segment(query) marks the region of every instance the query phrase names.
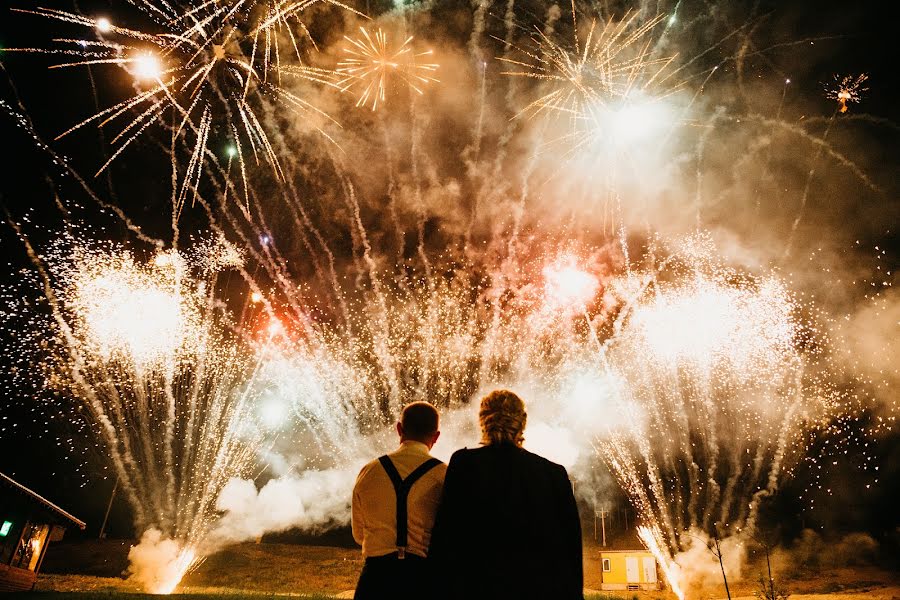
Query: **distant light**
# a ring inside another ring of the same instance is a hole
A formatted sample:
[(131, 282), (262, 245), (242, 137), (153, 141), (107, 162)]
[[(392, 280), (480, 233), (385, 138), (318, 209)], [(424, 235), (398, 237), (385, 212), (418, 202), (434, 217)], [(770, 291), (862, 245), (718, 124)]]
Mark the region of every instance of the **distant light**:
[(574, 257), (566, 257), (542, 269), (545, 280), (545, 295), (550, 305), (556, 308), (583, 308), (596, 294), (599, 288), (599, 281), (594, 275), (578, 266)]
[(235, 146), (231, 145), (229, 145), (226, 149), (226, 153), (229, 158), (233, 158), (237, 153), (237, 150)]
[(669, 17), (668, 22), (669, 25), (673, 25), (676, 23), (677, 19), (675, 14), (674, 14)]
[(289, 407), (286, 403), (274, 400), (266, 403), (260, 407), (260, 415), (264, 423), (268, 428), (273, 429), (279, 428), (285, 424), (290, 414)]
[(101, 17), (95, 20), (95, 28), (101, 33), (107, 33), (111, 31), (113, 27), (109, 19), (105, 17)]
[(266, 329), (269, 335), (273, 337), (284, 333), (284, 327), (280, 320), (273, 318), (268, 325)]
[(257, 303), (261, 301), (262, 300), (262, 296), (263, 295), (258, 292), (253, 292), (251, 295), (251, 300), (253, 303)]
[(261, 244), (264, 245), (268, 245), (272, 240), (270, 236), (265, 234), (261, 235), (259, 239)]
[(663, 107), (657, 103), (645, 102), (634, 102), (621, 107), (614, 114), (613, 131), (619, 141), (629, 143), (645, 140), (666, 126), (668, 117)]
[(3, 521), (2, 525), (0, 525), (0, 537), (6, 537), (9, 533), (13, 524), (12, 522), (8, 521)]
[(789, 78), (788, 77), (785, 81), (785, 84), (789, 84), (791, 83), (791, 79)]
[(156, 80), (161, 77), (163, 69), (158, 57), (149, 53), (139, 55), (132, 60), (133, 66), (132, 74), (139, 80)]

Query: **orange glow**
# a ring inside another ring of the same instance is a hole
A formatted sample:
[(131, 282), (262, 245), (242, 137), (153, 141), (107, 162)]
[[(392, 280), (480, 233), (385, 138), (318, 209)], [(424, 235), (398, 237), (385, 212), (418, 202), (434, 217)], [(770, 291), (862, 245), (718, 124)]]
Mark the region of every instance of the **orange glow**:
[(146, 53), (136, 56), (131, 62), (132, 66), (131, 73), (135, 78), (141, 81), (158, 80), (161, 76), (163, 72), (163, 67), (158, 57), (151, 53)]
[(267, 326), (266, 331), (268, 335), (272, 337), (284, 334), (285, 330), (284, 326), (280, 320), (273, 317)]
[(545, 280), (545, 295), (550, 306), (557, 308), (582, 308), (594, 298), (600, 288), (600, 282), (594, 275), (578, 266), (574, 257), (569, 256), (558, 260), (554, 263), (544, 268), (543, 273)]

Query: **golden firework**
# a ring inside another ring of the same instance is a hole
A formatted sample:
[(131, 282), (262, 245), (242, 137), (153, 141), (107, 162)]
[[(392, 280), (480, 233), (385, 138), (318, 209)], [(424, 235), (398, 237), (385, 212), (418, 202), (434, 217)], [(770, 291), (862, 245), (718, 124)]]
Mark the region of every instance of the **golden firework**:
[(845, 113), (849, 110), (848, 103), (860, 103), (860, 98), (862, 93), (869, 89), (861, 86), (868, 80), (868, 75), (864, 73), (858, 76), (848, 75), (841, 78), (835, 74), (834, 79), (836, 86), (832, 88), (828, 88), (826, 96), (830, 99), (836, 100), (840, 106), (839, 112)]
[(58, 388), (80, 399), (96, 424), (121, 486), (133, 508), (136, 528), (143, 533), (142, 545), (160, 546), (169, 558), (154, 560), (154, 567), (134, 579), (151, 593), (170, 594), (184, 575), (203, 559), (197, 552), (216, 519), (216, 501), (225, 484), (233, 478), (248, 476), (260, 438), (254, 423), (254, 399), (242, 387), (255, 366), (254, 350), (232, 333), (230, 322), (214, 309), (211, 294), (217, 274), (243, 263), (222, 239), (202, 244), (191, 256), (172, 250), (159, 252), (148, 262), (123, 249), (81, 246), (48, 255), (49, 275), (61, 282), (52, 306), (58, 343), (63, 351), (48, 367)]
[(379, 28), (374, 34), (361, 27), (361, 38), (355, 39), (344, 36), (349, 45), (345, 49), (345, 56), (338, 64), (337, 72), (344, 77), (338, 84), (345, 91), (358, 88), (357, 107), (365, 106), (370, 103), (373, 111), (381, 104), (385, 103), (390, 80), (394, 77), (399, 78), (418, 94), (423, 94), (423, 85), (439, 81), (432, 75), (440, 65), (434, 63), (422, 62), (423, 58), (432, 56), (433, 51), (415, 52), (411, 45), (414, 38), (410, 35), (400, 46), (392, 46), (389, 42), (387, 34)]
[(549, 90), (520, 111), (520, 115), (534, 116), (546, 111), (567, 115), (576, 120), (586, 118), (595, 103), (602, 105), (628, 97), (636, 91), (651, 92), (655, 96), (671, 93), (679, 85), (669, 85), (673, 73), (665, 73), (676, 56), (654, 57), (652, 39), (649, 34), (663, 21), (665, 15), (660, 15), (642, 24), (637, 23), (638, 13), (630, 13), (618, 22), (609, 20), (601, 28), (593, 20), (583, 45), (579, 42), (576, 23), (574, 44), (570, 46), (553, 40), (540, 29), (532, 36), (533, 50), (519, 49), (529, 60), (517, 60), (503, 57), (498, 59), (511, 65), (514, 70), (504, 71), (504, 75), (535, 79), (549, 84)]
[[(186, 200), (195, 197), (203, 169), (216, 154), (209, 144), (216, 130), (224, 130), (233, 140), (221, 156), (230, 164), (232, 157), (238, 160), (247, 198), (245, 157), (269, 164), (278, 179), (285, 177), (277, 154), (256, 112), (263, 96), (274, 99), (294, 111), (328, 117), (311, 103), (281, 85), (282, 75), (296, 77), (315, 83), (334, 86), (334, 72), (302, 65), (300, 40), (296, 39), (295, 29), (309, 36), (299, 14), (314, 3), (323, 2), (353, 10), (333, 0), (251, 2), (247, 0), (223, 0), (196, 4), (148, 0), (134, 5), (163, 26), (155, 31), (127, 28), (107, 16), (91, 17), (54, 9), (14, 10), (89, 29), (85, 37), (54, 40), (55, 46), (7, 49), (65, 57), (55, 68), (113, 65), (123, 68), (135, 81), (136, 94), (89, 117), (59, 135), (57, 140), (91, 123), (104, 127), (117, 122), (122, 125), (112, 138), (112, 153), (96, 174), (103, 171), (155, 123), (172, 132), (171, 148), (184, 147), (190, 155), (186, 166), (177, 164), (173, 153), (171, 165), (182, 181), (174, 198), (174, 212), (178, 216)], [(299, 64), (281, 66), (279, 44), (290, 47)]]

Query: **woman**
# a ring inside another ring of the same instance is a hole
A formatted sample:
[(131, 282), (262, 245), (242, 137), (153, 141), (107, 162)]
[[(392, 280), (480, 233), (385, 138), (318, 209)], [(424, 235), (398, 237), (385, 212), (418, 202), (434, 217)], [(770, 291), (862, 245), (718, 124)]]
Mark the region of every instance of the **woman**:
[(523, 401), (513, 392), (499, 389), (482, 398), (479, 414), (483, 446), (473, 449), (463, 449), (454, 453), (448, 466), (442, 500), (437, 512), (429, 554), (437, 577), (435, 588), (449, 600), (502, 599), (566, 600), (583, 599), (582, 547), (580, 522), (570, 482), (564, 468), (522, 448), (527, 414)]

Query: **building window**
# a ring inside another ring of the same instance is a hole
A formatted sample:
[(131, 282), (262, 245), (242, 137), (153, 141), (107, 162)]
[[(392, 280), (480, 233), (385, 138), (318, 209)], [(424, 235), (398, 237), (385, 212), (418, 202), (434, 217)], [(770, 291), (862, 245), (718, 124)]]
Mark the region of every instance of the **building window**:
[(610, 559), (606, 558), (602, 558), (602, 568), (603, 572), (610, 572), (611, 570), (611, 566)]

